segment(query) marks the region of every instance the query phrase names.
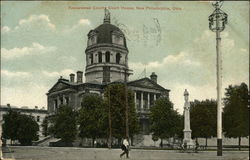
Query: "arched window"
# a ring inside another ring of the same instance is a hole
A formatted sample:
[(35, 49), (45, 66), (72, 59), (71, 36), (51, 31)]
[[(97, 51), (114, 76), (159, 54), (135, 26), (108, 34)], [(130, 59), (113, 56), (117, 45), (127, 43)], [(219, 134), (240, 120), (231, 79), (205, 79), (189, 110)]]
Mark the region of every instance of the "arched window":
[(102, 63), (102, 53), (100, 52), (98, 52), (98, 62), (101, 63)]
[(93, 53), (91, 53), (90, 56), (90, 61), (92, 65), (93, 63)]
[(119, 64), (120, 62), (121, 55), (122, 54), (118, 53), (116, 55), (116, 63)]
[(105, 60), (106, 62), (110, 62), (110, 52), (108, 50), (105, 54)]

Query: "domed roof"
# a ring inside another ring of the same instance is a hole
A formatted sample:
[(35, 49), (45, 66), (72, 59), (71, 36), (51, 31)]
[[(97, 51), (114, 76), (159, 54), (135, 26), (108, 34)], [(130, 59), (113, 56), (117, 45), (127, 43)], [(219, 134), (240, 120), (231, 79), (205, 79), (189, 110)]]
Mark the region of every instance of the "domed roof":
[(116, 26), (109, 23), (104, 23), (102, 24), (93, 30), (97, 33), (98, 37), (97, 35), (97, 43), (112, 43), (112, 32), (117, 31), (121, 33), (122, 33), (122, 34), (124, 38), (124, 35), (122, 31)]
[(126, 43), (126, 41), (124, 33), (116, 26), (110, 23), (110, 15), (109, 11), (105, 9), (105, 12), (104, 23), (95, 28), (95, 29), (90, 31), (88, 35), (90, 35), (94, 32), (97, 36), (97, 40), (96, 43), (99, 44), (103, 44), (101, 43), (108, 44), (112, 44), (112, 35), (114, 32), (117, 36), (118, 35), (123, 38), (123, 42), (124, 42), (122, 46), (125, 46), (123, 47), (127, 48)]

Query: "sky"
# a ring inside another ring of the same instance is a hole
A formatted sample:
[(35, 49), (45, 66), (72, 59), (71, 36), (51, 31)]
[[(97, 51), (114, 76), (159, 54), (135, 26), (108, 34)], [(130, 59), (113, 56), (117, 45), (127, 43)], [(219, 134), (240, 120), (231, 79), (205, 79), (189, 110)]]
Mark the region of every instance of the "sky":
[[(174, 107), (182, 114), (184, 103), (184, 89), (188, 90), (190, 100), (216, 99), (216, 66), (215, 33), (208, 29), (208, 17), (214, 9), (209, 1), (179, 1), (175, 2), (167, 1), (144, 2), (140, 1), (120, 2), (115, 1), (109, 2), (87, 2), (47, 1), (43, 2), (37, 1), (1, 1), (1, 105), (10, 104), (14, 106), (47, 107), (47, 100), (46, 93), (57, 81), (60, 76), (68, 79), (70, 73), (74, 73), (79, 70), (85, 71), (85, 51), (87, 44), (87, 35), (90, 30), (95, 28), (103, 23), (104, 13), (104, 7), (108, 8), (111, 14), (111, 23), (119, 27), (125, 34), (129, 51), (128, 63), (134, 74), (129, 79), (133, 80), (149, 76), (154, 71), (158, 76), (158, 83), (165, 88), (170, 89), (170, 100), (174, 103)], [(243, 82), (249, 85), (249, 1), (225, 1), (221, 9), (228, 14), (228, 23), (225, 29), (221, 34), (222, 42), (222, 82), (223, 92), (228, 85), (238, 85)]]

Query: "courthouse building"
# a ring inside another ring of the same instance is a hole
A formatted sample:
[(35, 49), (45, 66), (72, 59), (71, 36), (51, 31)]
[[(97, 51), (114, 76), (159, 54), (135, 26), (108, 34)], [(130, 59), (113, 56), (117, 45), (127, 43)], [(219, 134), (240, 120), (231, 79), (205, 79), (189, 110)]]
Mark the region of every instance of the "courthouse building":
[[(85, 52), (86, 61), (85, 72), (77, 71), (75, 76), (74, 72), (69, 75), (69, 80), (62, 77), (58, 79), (54, 86), (47, 92), (48, 107), (48, 111), (50, 115), (55, 113), (60, 105), (65, 104), (74, 107), (76, 110), (80, 108), (82, 98), (84, 94), (95, 93), (103, 95), (105, 87), (111, 83), (123, 83), (126, 77), (127, 79), (127, 84), (128, 88), (134, 91), (136, 113), (137, 111), (143, 134), (149, 134), (149, 123), (148, 119), (149, 109), (157, 98), (164, 96), (168, 97), (170, 90), (166, 89), (157, 83), (157, 75), (153, 72), (149, 78), (147, 77), (129, 82), (129, 76), (134, 72), (128, 68), (128, 58), (129, 52), (124, 33), (116, 26), (111, 24), (110, 18), (110, 14), (106, 9), (103, 23), (94, 29), (89, 31), (87, 44)], [(83, 73), (85, 77), (85, 82), (83, 82)]]

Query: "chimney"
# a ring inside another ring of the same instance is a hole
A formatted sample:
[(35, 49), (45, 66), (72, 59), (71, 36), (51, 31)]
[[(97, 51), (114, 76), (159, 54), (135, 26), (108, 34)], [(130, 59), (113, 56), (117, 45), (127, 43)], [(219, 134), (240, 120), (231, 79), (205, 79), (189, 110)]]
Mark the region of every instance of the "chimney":
[(70, 82), (74, 83), (75, 76), (76, 75), (72, 73), (68, 76), (70, 76)]
[(7, 107), (10, 108), (10, 104), (7, 104)]
[(82, 83), (83, 73), (82, 71), (77, 71), (77, 83)]
[(150, 79), (156, 83), (157, 83), (157, 74), (156, 76), (155, 72), (152, 72), (151, 76), (150, 74)]

